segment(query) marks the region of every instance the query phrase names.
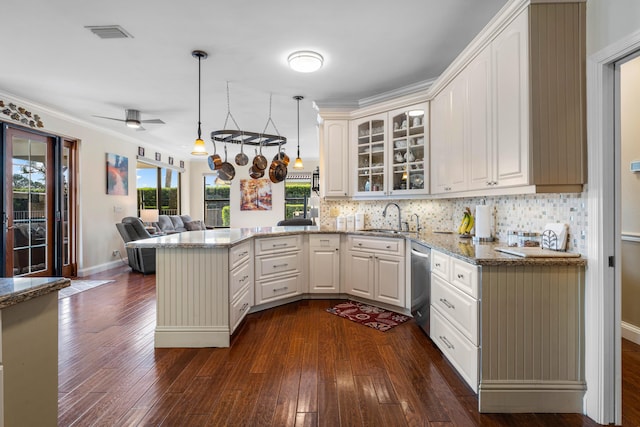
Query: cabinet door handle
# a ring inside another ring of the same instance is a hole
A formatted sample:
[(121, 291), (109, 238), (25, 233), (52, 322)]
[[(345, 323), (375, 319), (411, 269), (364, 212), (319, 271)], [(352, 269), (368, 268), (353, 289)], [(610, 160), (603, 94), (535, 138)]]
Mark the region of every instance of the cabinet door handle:
[(273, 290), (274, 294), (275, 292), (284, 291), (288, 290), (288, 288), (286, 285), (285, 287), (279, 288), (274, 288)]
[(441, 267), (441, 264), (439, 263), (435, 263), (435, 267)]
[(447, 346), (447, 348), (451, 349), (455, 349), (455, 347), (443, 336), (439, 336), (440, 340)]
[(283, 263), (285, 264), (273, 265), (274, 270), (276, 268), (284, 267), (287, 267), (288, 265), (288, 263)]
[(239, 281), (241, 283), (245, 282), (249, 277), (250, 276), (246, 275), (242, 277)]
[(452, 304), (447, 300), (443, 298), (438, 299), (448, 308), (451, 309), (455, 309), (455, 306)]
[(392, 247), (390, 245), (386, 245), (386, 249), (390, 249)]
[(248, 307), (248, 305), (250, 304), (246, 303), (238, 310), (241, 312), (245, 311)]
[(248, 255), (248, 251), (245, 251), (243, 252), (238, 255), (239, 257), (243, 257), (247, 255)]
[(281, 243), (283, 244), (272, 244), (273, 249), (274, 248), (279, 247), (285, 247), (289, 244), (285, 243)]
[(457, 278), (460, 279), (464, 279), (464, 275), (462, 274), (457, 274)]

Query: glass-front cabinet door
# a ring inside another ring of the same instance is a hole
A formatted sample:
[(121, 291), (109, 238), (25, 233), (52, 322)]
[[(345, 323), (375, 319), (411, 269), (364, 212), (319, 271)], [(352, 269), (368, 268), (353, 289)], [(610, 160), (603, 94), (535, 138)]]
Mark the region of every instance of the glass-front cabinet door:
[(429, 127), (428, 118), (428, 104), (424, 103), (389, 112), (390, 141), (389, 148), (390, 169), (389, 174), (389, 195), (415, 194), (427, 194), (429, 189), (429, 150), (428, 131)]
[(386, 184), (387, 146), (387, 114), (384, 113), (352, 121), (352, 134), (354, 137), (350, 139), (354, 145), (355, 156), (355, 188), (354, 195), (359, 196), (381, 196), (386, 194), (387, 190)]

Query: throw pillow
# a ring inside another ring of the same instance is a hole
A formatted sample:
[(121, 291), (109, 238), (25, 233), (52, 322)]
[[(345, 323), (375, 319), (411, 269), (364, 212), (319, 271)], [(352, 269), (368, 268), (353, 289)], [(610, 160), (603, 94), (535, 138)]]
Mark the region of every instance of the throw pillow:
[(196, 220), (192, 221), (186, 222), (184, 224), (185, 228), (189, 231), (201, 230), (205, 230), (206, 229), (203, 222), (200, 220)]

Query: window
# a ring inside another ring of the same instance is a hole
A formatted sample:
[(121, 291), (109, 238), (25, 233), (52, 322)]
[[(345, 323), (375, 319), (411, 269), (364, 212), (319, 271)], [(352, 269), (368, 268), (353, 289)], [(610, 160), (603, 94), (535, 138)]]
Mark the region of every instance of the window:
[(223, 227), (230, 227), (230, 184), (218, 178), (217, 174), (204, 175), (204, 219), (205, 225), (218, 228)]
[(311, 174), (301, 173), (295, 173), (288, 176), (285, 182), (285, 219), (296, 218), (309, 218), (310, 209), (308, 201), (311, 194)]
[(136, 176), (137, 180), (136, 184), (138, 199), (138, 205), (139, 209), (159, 209), (159, 214), (170, 215), (175, 215), (180, 214), (180, 193), (181, 175), (179, 171), (171, 168), (160, 167), (143, 162), (138, 161), (137, 164)]

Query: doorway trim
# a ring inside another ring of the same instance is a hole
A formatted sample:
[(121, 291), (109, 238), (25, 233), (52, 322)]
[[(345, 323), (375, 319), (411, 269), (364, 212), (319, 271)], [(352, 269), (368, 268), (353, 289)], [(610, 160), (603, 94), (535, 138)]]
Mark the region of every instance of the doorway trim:
[(587, 58), (588, 164), (588, 261), (585, 318), (585, 372), (588, 388), (585, 397), (585, 413), (600, 424), (622, 424), (621, 373), (621, 315), (619, 266), (609, 267), (609, 257), (614, 256), (616, 260), (620, 260), (620, 235), (616, 234), (619, 210), (619, 201), (613, 191), (616, 181), (616, 138), (619, 138), (615, 116), (616, 86), (615, 63), (640, 49), (640, 30), (623, 38)]

